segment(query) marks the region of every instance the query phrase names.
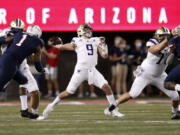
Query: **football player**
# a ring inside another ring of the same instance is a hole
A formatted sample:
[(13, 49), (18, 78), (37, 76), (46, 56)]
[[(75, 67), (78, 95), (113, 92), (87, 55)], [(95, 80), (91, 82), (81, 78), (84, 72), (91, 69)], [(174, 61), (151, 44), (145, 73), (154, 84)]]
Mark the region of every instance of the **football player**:
[[(177, 91), (179, 94), (180, 90), (180, 64), (178, 65), (170, 71), (170, 72), (166, 78), (164, 84), (165, 88)], [(175, 48), (174, 51), (175, 57), (179, 59), (180, 57), (180, 26), (175, 27), (173, 30), (172, 28), (172, 33), (173, 37), (169, 40), (169, 45), (174, 47)], [(178, 113), (174, 113), (172, 117), (174, 119), (180, 119), (180, 112), (176, 112)]]
[[(4, 85), (18, 72), (17, 68), (22, 62), (25, 58), (33, 53), (34, 53), (35, 59), (35, 66), (38, 71), (44, 73), (45, 71), (40, 62), (41, 50), (41, 48), (43, 44), (41, 40), (38, 38), (40, 37), (42, 33), (40, 28), (38, 27), (40, 26), (33, 25), (29, 27), (28, 26), (27, 32), (30, 34), (25, 33), (20, 29), (13, 27), (14, 26), (20, 26), (17, 24), (23, 24), (17, 20), (11, 23), (11, 29), (14, 33), (12, 42), (8, 47), (1, 58), (0, 59), (0, 77), (5, 79), (0, 80), (0, 90), (3, 90)], [(32, 81), (32, 76), (29, 78), (28, 83), (23, 86), (24, 87), (29, 89), (32, 96), (32, 106), (34, 113), (37, 113), (37, 108), (39, 104), (39, 96), (38, 87), (33, 86), (34, 85), (34, 80)], [(28, 74), (28, 78), (31, 74), (24, 68), (28, 65), (24, 64), (23, 65), (20, 69), (23, 70), (26, 75)], [(4, 37), (4, 39), (1, 39), (1, 43), (6, 43), (7, 38)], [(22, 104), (27, 104), (27, 100), (25, 99)], [(24, 110), (20, 112), (25, 115), (25, 113), (22, 112), (29, 112)], [(36, 116), (32, 118), (38, 117), (38, 115), (33, 115)], [(22, 105), (24, 109), (26, 105)], [(31, 86), (27, 84), (31, 83)], [(28, 113), (26, 114), (28, 115), (30, 114)]]
[[(104, 91), (106, 95), (108, 101), (110, 105), (116, 106), (116, 104), (113, 93), (110, 86), (103, 76), (95, 67), (97, 65), (98, 55), (98, 51), (103, 58), (107, 58), (108, 56), (108, 50), (107, 46), (105, 42), (105, 38), (103, 37), (92, 37), (92, 29), (90, 25), (86, 24), (82, 25), (80, 25), (77, 31), (78, 37), (74, 37), (71, 42), (64, 45), (59, 45), (55, 46), (60, 50), (66, 50), (75, 51), (77, 54), (77, 63), (72, 77), (65, 91), (61, 92), (55, 99), (54, 101), (47, 106), (43, 113), (43, 116), (38, 117), (38, 120), (42, 120), (48, 117), (49, 113), (53, 110), (54, 106), (58, 104), (61, 100), (75, 93), (76, 90), (80, 84), (86, 80), (87, 80), (89, 85), (94, 85), (98, 87)], [(122, 117), (124, 115), (120, 113), (119, 113), (117, 109), (114, 109), (112, 112), (114, 116)]]
[[(22, 73), (23, 75), (27, 77), (28, 81), (26, 84), (22, 85), (20, 85), (20, 91), (21, 109), (21, 116), (24, 117), (34, 118), (38, 117), (38, 113), (39, 99), (39, 89), (37, 83), (32, 74), (30, 71), (29, 67), (27, 63), (27, 60), (25, 59), (20, 66), (19, 69)], [(10, 27), (12, 29), (24, 29), (24, 22), (21, 20), (17, 21), (16, 19), (11, 22)], [(39, 31), (39, 37), (40, 37), (42, 33), (39, 27), (40, 26), (32, 25), (28, 27), (26, 32), (30, 34), (37, 34)], [(27, 100), (27, 90), (31, 97), (31, 109), (33, 114), (32, 114), (28, 111)], [(21, 23), (18, 23), (19, 22)]]
[[(129, 99), (138, 97), (146, 86), (150, 84), (155, 86), (161, 90), (169, 97), (172, 99), (172, 112), (174, 113), (178, 112), (179, 98), (177, 91), (172, 91), (164, 88), (164, 81), (167, 75), (165, 72), (165, 70), (172, 55), (170, 49), (168, 45), (168, 39), (170, 35), (170, 33), (169, 29), (165, 27), (160, 27), (162, 28), (157, 29), (153, 38), (150, 39), (146, 44), (148, 51), (147, 57), (137, 69), (134, 73), (136, 77), (129, 92), (126, 93), (116, 100), (117, 104), (121, 104), (129, 100)], [(112, 111), (114, 110), (115, 106), (111, 105), (111, 106), (105, 109), (104, 112), (107, 115), (111, 115)]]
[[(21, 107), (21, 116), (23, 117), (27, 117), (33, 119), (37, 118), (38, 117), (37, 113), (38, 113), (37, 109), (39, 105), (39, 89), (37, 85), (36, 81), (30, 71), (29, 67), (27, 63), (27, 62), (26, 58), (19, 67), (19, 71), (26, 77), (27, 77), (27, 82), (23, 84), (21, 82), (20, 85), (20, 89), (19, 91), (20, 95)], [(10, 32), (10, 30), (14, 31), (15, 30), (24, 30), (24, 22), (20, 19), (14, 19), (10, 24), (10, 29), (4, 29), (3, 34), (6, 35)], [(32, 113), (28, 111), (27, 98), (27, 91), (30, 93), (31, 97), (31, 105)], [(1, 45), (2, 53), (4, 53), (5, 52), (8, 46), (9, 45), (3, 45), (2, 47)], [(27, 32), (30, 33), (31, 33), (30, 29), (33, 27), (36, 29), (36, 27), (34, 26), (29, 26), (27, 29)], [(13, 79), (17, 81), (17, 79), (13, 77)], [(18, 82), (19, 84), (19, 81)]]

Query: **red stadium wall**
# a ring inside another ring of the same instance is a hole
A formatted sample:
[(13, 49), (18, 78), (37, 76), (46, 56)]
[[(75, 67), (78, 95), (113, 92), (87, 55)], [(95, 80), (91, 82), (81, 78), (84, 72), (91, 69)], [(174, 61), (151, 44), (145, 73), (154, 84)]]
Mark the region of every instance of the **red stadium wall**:
[(154, 30), (158, 27), (163, 25), (171, 28), (177, 25), (179, 25), (180, 19), (176, 14), (180, 13), (180, 8), (177, 6), (180, 2), (179, 0), (112, 0), (114, 1), (106, 0), (69, 0), (22, 0), (16, 1), (12, 0), (0, 1), (0, 29), (8, 27), (10, 21), (15, 18), (20, 18), (24, 20), (28, 24), (37, 24), (41, 26), (44, 31), (75, 31), (78, 25), (83, 23), (87, 23), (92, 24), (94, 30), (99, 31), (131, 31)]

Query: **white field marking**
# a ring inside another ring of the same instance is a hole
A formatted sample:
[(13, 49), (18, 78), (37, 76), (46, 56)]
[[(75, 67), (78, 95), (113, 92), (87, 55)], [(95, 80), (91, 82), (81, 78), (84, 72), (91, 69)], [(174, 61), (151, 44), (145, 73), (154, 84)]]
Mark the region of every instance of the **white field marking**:
[(151, 100), (153, 101), (149, 100), (151, 101), (135, 101), (136, 104), (155, 104), (153, 103), (159, 104), (170, 103), (171, 101), (170, 100), (168, 101), (164, 100), (166, 101), (160, 100)]
[(175, 124), (180, 124), (180, 121), (174, 120), (170, 120), (166, 121), (144, 121), (144, 123), (162, 123)]
[[(103, 113), (102, 111), (93, 111), (93, 112), (78, 112), (77, 110), (76, 112), (69, 112), (69, 111), (66, 112), (66, 111), (61, 111), (61, 108), (60, 111), (57, 111), (58, 110), (54, 111), (54, 114), (58, 114), (61, 113), (61, 114), (92, 114), (93, 115), (95, 113), (96, 114), (96, 113), (99, 114), (99, 113)], [(70, 109), (72, 111), (71, 109)], [(93, 114), (92, 114), (93, 113)]]
[(135, 123), (139, 122), (150, 123), (160, 123), (173, 124), (179, 124), (180, 122), (180, 121), (175, 121), (177, 120), (173, 121), (172, 120), (164, 121), (157, 121), (159, 120), (155, 121), (156, 120), (152, 121), (139, 121), (135, 120), (137, 121), (133, 120), (127, 120), (116, 118), (120, 120), (121, 121), (116, 121), (108, 120), (110, 121), (104, 120), (97, 120), (96, 123), (120, 123), (118, 122), (123, 123)]
[[(77, 101), (66, 101), (68, 102), (64, 102), (58, 103), (61, 105), (87, 105), (85, 103)], [(0, 103), (0, 106), (18, 106), (21, 104), (19, 103), (14, 103), (16, 104), (12, 103)], [(49, 103), (45, 104), (40, 104), (42, 105), (46, 105)]]
[(70, 101), (68, 102), (61, 102), (58, 104), (63, 105), (85, 105), (85, 103), (76, 101)]

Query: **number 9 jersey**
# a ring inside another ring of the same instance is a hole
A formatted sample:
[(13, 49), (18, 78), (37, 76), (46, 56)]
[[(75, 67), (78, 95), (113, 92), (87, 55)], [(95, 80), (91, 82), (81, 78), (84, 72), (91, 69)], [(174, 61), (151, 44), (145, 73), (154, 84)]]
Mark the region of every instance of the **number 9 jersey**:
[[(157, 76), (161, 75), (166, 69), (168, 65), (167, 59), (168, 59), (170, 51), (170, 47), (165, 47), (162, 51), (156, 54), (152, 54), (152, 53), (148, 51), (148, 53), (146, 59), (142, 62), (141, 66), (147, 73), (152, 75)], [(154, 46), (160, 43), (155, 39), (149, 39), (151, 40), (147, 41), (146, 46), (149, 47)]]
[(90, 68), (88, 67), (93, 67), (97, 65), (98, 57), (97, 50), (98, 52), (97, 48), (100, 43), (100, 38), (96, 37), (89, 38), (85, 39), (87, 38), (74, 37), (71, 42), (73, 45), (74, 43), (76, 47), (75, 50), (77, 54), (77, 65), (75, 66), (85, 67)]

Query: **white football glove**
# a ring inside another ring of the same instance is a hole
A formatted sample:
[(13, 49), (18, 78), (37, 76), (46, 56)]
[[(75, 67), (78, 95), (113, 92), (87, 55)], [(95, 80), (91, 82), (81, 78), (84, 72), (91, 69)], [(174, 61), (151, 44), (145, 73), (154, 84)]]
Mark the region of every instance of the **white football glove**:
[(47, 75), (51, 74), (50, 73), (49, 69), (48, 68), (44, 68), (45, 72), (43, 72)]
[(99, 45), (100, 49), (100, 53), (103, 55), (107, 55), (108, 53), (108, 48), (107, 44), (101, 44)]

